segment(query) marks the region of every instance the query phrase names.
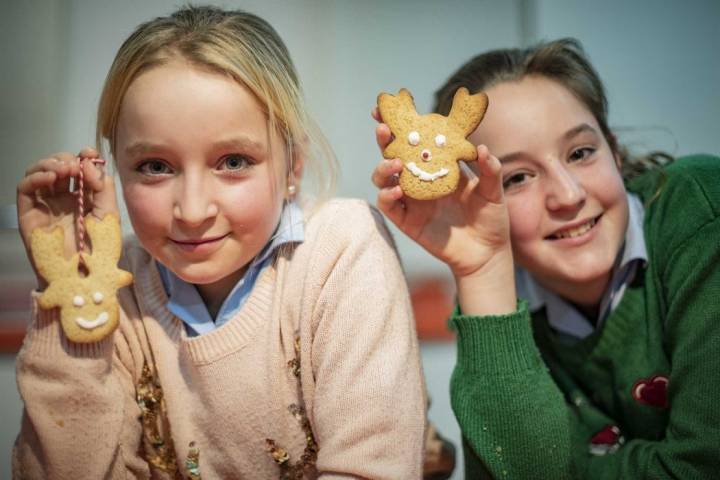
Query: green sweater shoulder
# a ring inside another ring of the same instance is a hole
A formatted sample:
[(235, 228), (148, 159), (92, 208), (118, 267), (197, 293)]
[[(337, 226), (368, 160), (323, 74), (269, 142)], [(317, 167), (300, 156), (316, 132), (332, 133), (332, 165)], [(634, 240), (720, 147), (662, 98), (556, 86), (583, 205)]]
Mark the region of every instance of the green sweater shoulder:
[(694, 155), (679, 158), (665, 168), (652, 170), (628, 182), (628, 190), (639, 195), (646, 209), (645, 226), (646, 240), (662, 239), (664, 243), (652, 246), (656, 261), (665, 258), (677, 249), (708, 222), (712, 222), (720, 216), (720, 157), (708, 155)]

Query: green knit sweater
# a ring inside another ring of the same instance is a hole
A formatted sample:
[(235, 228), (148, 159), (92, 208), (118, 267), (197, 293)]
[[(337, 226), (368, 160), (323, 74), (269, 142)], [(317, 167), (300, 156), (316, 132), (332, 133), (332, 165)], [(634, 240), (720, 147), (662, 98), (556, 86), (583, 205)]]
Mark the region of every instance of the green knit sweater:
[(648, 172), (628, 183), (628, 189), (640, 196), (646, 206), (644, 230), (649, 260), (626, 290), (621, 302), (598, 331), (573, 346), (556, 340), (542, 310), (531, 316), (523, 300), (512, 315), (476, 318), (456, 313), (450, 320), (458, 335), (458, 358), (451, 382), (452, 406), (463, 432), (466, 478), (559, 479), (699, 479), (720, 478), (720, 157), (695, 156), (679, 159), (664, 170)]

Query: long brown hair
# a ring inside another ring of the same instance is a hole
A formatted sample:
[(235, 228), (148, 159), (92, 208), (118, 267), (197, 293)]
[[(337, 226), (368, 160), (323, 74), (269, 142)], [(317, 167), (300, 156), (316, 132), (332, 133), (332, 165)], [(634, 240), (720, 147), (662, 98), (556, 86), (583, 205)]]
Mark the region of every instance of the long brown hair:
[(621, 162), (621, 171), (624, 178), (628, 180), (652, 168), (670, 163), (674, 158), (664, 152), (653, 152), (643, 155), (630, 155), (627, 148), (619, 144), (615, 136), (608, 125), (608, 105), (605, 89), (599, 76), (588, 59), (579, 41), (571, 38), (564, 38), (558, 40), (540, 43), (526, 49), (502, 49), (489, 51), (472, 58), (457, 70), (435, 94), (435, 112), (445, 115), (449, 113), (455, 91), (461, 87), (467, 87), (472, 94), (485, 90), (497, 84), (508, 81), (517, 81), (529, 75), (541, 76), (556, 81), (565, 87), (592, 113), (613, 152), (617, 155)]

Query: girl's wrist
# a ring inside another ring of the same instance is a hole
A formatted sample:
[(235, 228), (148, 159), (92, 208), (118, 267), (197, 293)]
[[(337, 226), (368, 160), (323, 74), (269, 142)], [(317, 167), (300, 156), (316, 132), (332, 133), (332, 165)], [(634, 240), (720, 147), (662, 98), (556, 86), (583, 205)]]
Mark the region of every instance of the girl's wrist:
[(455, 275), (455, 280), (459, 305), (463, 314), (480, 316), (491, 315), (503, 315), (512, 313), (516, 310), (517, 298), (515, 287), (514, 268), (512, 253), (509, 249), (495, 255), (483, 267), (469, 274)]

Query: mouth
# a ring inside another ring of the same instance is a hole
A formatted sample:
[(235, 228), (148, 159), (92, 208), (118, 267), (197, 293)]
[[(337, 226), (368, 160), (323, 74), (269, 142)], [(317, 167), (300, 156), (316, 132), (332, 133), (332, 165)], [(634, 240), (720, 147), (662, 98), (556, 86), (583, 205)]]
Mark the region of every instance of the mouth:
[(579, 237), (585, 234), (591, 230), (597, 224), (600, 219), (602, 215), (592, 218), (585, 222), (579, 225), (569, 228), (559, 230), (545, 238), (552, 240), (556, 240), (574, 238)]
[(202, 238), (190, 239), (177, 239), (171, 238), (171, 241), (181, 246), (187, 246), (191, 247), (216, 242), (227, 237), (230, 233), (218, 236)]
[(448, 169), (444, 168), (432, 173), (426, 171), (417, 166), (414, 162), (407, 162), (406, 167), (413, 175), (417, 177), (422, 181), (434, 181), (440, 178), (445, 176), (449, 173)]

